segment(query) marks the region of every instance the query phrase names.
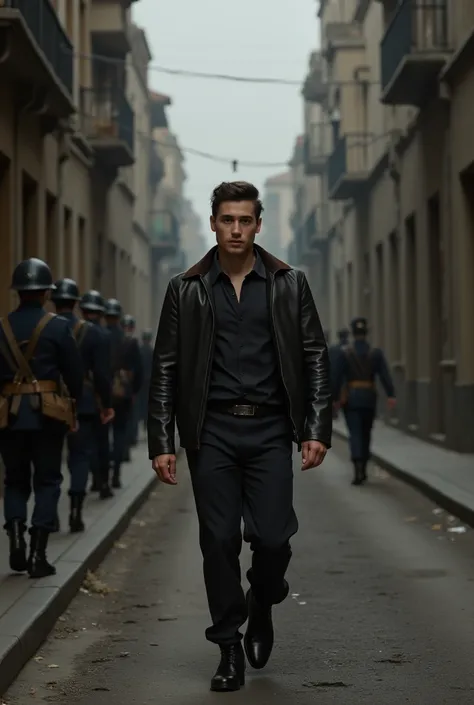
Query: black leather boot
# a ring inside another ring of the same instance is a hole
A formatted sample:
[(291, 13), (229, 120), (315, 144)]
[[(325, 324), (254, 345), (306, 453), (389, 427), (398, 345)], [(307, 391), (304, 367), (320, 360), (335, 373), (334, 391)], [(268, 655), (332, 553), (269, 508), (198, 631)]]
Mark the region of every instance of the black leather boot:
[(211, 691), (218, 692), (232, 692), (240, 690), (241, 687), (245, 685), (245, 658), (243, 649), (241, 643), (228, 646), (221, 646), (221, 660), (217, 670), (211, 682)]
[(55, 567), (48, 563), (46, 555), (46, 550), (49, 537), (49, 532), (43, 529), (33, 528), (31, 530), (30, 552), (27, 567), (30, 578), (40, 578), (55, 575), (56, 571)]
[(363, 484), (365, 477), (364, 479), (363, 465), (362, 461), (354, 461), (353, 466), (354, 464), (354, 476), (352, 484), (356, 486)]
[(114, 469), (112, 479), (112, 487), (116, 489), (120, 489), (122, 486), (120, 478), (120, 467), (115, 466)]
[(25, 526), (23, 522), (15, 518), (11, 523), (7, 531), (9, 538), (9, 562), (11, 570), (18, 572), (24, 572), (27, 570), (26, 543), (24, 536), (25, 530)]
[(245, 651), (248, 660), (251, 666), (256, 669), (261, 669), (265, 667), (269, 659), (272, 652), (274, 641), (274, 632), (272, 618), (272, 607), (262, 605), (258, 602), (253, 594), (252, 589), (247, 592), (248, 624), (246, 634), (244, 640)]
[(69, 526), (71, 533), (79, 533), (84, 531), (85, 527), (82, 516), (82, 508), (83, 504), (84, 496), (83, 494), (71, 494), (70, 499), (70, 503)]

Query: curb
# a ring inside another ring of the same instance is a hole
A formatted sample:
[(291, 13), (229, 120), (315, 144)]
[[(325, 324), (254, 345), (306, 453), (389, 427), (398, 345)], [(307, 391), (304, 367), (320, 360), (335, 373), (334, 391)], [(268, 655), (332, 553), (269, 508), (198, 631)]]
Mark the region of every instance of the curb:
[[(451, 514), (457, 517), (466, 524), (474, 528), (474, 512), (472, 508), (461, 502), (442, 490), (418, 477), (409, 471), (390, 462), (387, 458), (383, 457), (375, 451), (371, 451), (371, 459), (390, 474), (416, 489), (426, 497)], [(344, 430), (333, 428), (333, 435), (343, 441), (347, 441), (349, 436), (348, 431)]]
[(158, 482), (156, 477), (151, 476), (143, 479), (138, 487), (134, 486), (127, 489), (118, 503), (87, 532), (63, 553), (55, 563), (57, 575), (37, 581), (32, 581), (32, 587), (0, 618), (0, 696), (4, 695), (19, 673), (46, 639), (60, 616), (66, 609), (79, 590), (88, 571), (96, 569), (104, 559), (116, 541), (125, 530), (133, 517), (144, 503)]

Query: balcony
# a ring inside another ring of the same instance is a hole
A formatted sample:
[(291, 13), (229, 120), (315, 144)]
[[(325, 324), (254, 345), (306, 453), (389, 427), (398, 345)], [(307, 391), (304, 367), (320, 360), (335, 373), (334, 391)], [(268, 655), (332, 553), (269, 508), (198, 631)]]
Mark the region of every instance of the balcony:
[(369, 147), (372, 136), (366, 133), (350, 133), (339, 138), (333, 151), (328, 160), (327, 172), (329, 197), (333, 200), (345, 200), (357, 198), (369, 174)]
[(172, 257), (176, 255), (179, 249), (180, 240), (179, 233), (179, 223), (176, 217), (171, 211), (164, 210), (162, 211), (157, 211), (152, 214), (152, 229), (150, 241), (153, 249), (159, 257)]
[(322, 58), (320, 52), (313, 52), (311, 55), (309, 65), (309, 72), (303, 85), (302, 94), (306, 102), (321, 104), (325, 102), (327, 95), (327, 85), (324, 80), (323, 75), (323, 69)]
[(397, 10), (385, 33), (381, 43), (382, 102), (391, 105), (406, 105), (420, 107), (435, 93), (440, 72), (451, 55), (448, 33), (447, 0), (432, 0), (428, 2), (421, 0), (404, 0)]
[(321, 123), (310, 124), (304, 142), (304, 162), (305, 174), (309, 176), (316, 175), (322, 175), (326, 169), (327, 159), (327, 154), (325, 154), (323, 134), (326, 127)]
[(81, 115), (82, 131), (95, 151), (97, 159), (105, 166), (112, 169), (130, 166), (134, 163), (134, 113), (122, 90), (115, 88), (107, 88), (105, 89), (81, 89)]
[(93, 46), (95, 52), (106, 55), (122, 57), (128, 53), (131, 48), (129, 32), (129, 22), (127, 12), (130, 2), (127, 0), (93, 0), (91, 7), (90, 23)]
[(10, 75), (18, 85), (31, 88), (34, 95), (36, 112), (55, 119), (66, 118), (75, 112), (73, 100), (73, 52), (72, 45), (57, 16), (49, 0), (0, 0), (0, 52), (3, 58), (4, 75)]
[(162, 159), (158, 153), (156, 147), (152, 144), (150, 152), (149, 173), (149, 177), (150, 183), (155, 189), (161, 181), (164, 175), (164, 164)]

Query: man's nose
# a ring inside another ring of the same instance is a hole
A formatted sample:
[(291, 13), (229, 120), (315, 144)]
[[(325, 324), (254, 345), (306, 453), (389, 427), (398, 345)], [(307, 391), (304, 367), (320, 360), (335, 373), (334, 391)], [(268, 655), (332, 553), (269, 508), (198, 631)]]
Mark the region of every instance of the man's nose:
[(232, 231), (232, 235), (239, 236), (240, 236), (242, 231), (240, 222), (237, 220), (233, 222)]

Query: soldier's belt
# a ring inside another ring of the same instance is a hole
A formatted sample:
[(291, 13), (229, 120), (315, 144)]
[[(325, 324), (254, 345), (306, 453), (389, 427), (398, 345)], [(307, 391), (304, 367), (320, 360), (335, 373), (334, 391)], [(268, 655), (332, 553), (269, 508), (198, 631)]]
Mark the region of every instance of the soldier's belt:
[(36, 394), (58, 392), (58, 386), (56, 382), (51, 380), (40, 380), (34, 383), (7, 383), (3, 385), (2, 394), (7, 395), (21, 395)]
[(374, 382), (370, 381), (360, 380), (353, 380), (348, 383), (348, 387), (352, 389), (372, 389), (375, 387)]

